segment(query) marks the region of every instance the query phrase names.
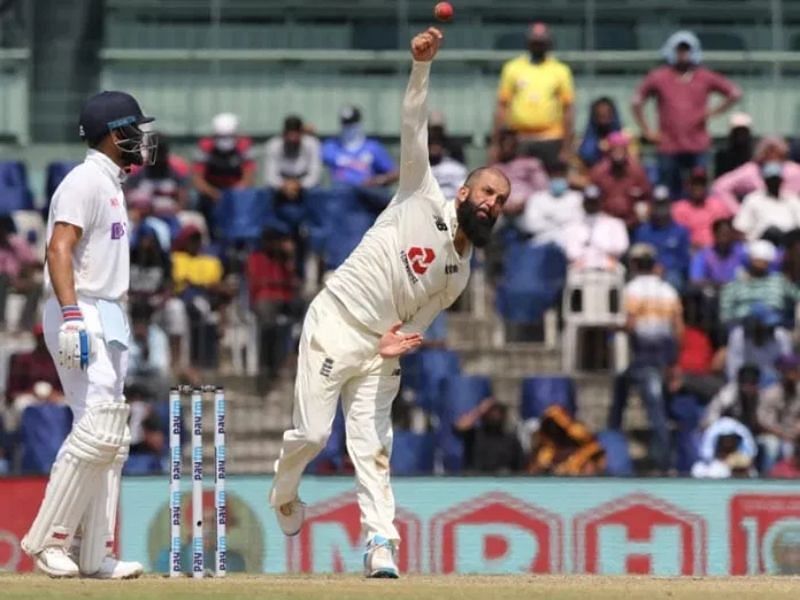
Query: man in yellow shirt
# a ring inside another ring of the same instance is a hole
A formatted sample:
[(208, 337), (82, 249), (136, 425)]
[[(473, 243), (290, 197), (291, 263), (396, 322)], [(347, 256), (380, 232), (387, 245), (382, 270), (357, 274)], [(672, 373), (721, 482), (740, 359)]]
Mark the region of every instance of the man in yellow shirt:
[(568, 159), (572, 151), (574, 128), (574, 92), (572, 74), (569, 67), (548, 54), (552, 46), (551, 33), (544, 23), (537, 22), (530, 26), (527, 37), (529, 53), (508, 61), (503, 67), (500, 80), (495, 118), (495, 134), (505, 127), (518, 132), (522, 153), (540, 158), (548, 168), (560, 160)]

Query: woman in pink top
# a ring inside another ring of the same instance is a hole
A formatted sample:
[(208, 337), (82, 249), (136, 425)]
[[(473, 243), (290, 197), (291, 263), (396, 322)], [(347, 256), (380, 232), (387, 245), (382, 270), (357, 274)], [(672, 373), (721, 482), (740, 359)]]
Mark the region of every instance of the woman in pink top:
[(784, 140), (777, 136), (767, 136), (760, 141), (756, 148), (753, 160), (748, 162), (717, 179), (712, 186), (712, 194), (722, 200), (734, 214), (738, 213), (741, 200), (744, 196), (756, 190), (765, 190), (765, 186), (761, 171), (762, 166), (768, 162), (783, 162), (783, 191), (800, 195), (800, 164), (788, 160), (788, 146)]
[(689, 231), (691, 243), (694, 249), (709, 247), (714, 243), (712, 225), (717, 220), (732, 217), (732, 212), (720, 199), (713, 195), (709, 196), (707, 174), (704, 168), (695, 168), (691, 173), (687, 182), (689, 194), (688, 198), (675, 202), (672, 207), (672, 215), (675, 222), (686, 227)]

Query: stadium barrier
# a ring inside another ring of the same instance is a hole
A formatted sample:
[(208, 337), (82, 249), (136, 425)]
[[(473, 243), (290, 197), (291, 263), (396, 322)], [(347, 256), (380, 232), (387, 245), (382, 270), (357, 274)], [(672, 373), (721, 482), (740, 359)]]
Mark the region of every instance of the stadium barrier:
[[(796, 483), (737, 480), (719, 481), (661, 480), (478, 478), (406, 478), (395, 481), (398, 529), (403, 537), (399, 558), (402, 571), (442, 573), (572, 573), (684, 575), (800, 574), (800, 495)], [(352, 478), (306, 478), (301, 489), (308, 506), (308, 520), (302, 533), (293, 539), (282, 536), (266, 502), (270, 477), (231, 477), (228, 484), (228, 569), (233, 572), (360, 572), (362, 561), (359, 515)], [(126, 559), (142, 561), (148, 570), (166, 572), (169, 558), (169, 514), (165, 478), (126, 478), (123, 484), (118, 550)], [(0, 479), (0, 570), (30, 570), (30, 561), (21, 554), (18, 543), (33, 518), (45, 487), (43, 478)], [(210, 485), (204, 495), (204, 508), (212, 522), (214, 491)], [(214, 530), (206, 528), (206, 551), (213, 557)], [(191, 542), (190, 511), (185, 511), (184, 542)]]

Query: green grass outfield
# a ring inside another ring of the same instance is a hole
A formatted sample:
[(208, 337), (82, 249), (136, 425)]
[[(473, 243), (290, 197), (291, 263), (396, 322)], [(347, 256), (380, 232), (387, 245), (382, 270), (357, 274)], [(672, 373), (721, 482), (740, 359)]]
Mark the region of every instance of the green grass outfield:
[(437, 600), (526, 600), (537, 599), (556, 600), (699, 599), (706, 600), (721, 599), (732, 600), (782, 598), (797, 600), (800, 595), (800, 577), (706, 578), (598, 577), (590, 576), (408, 576), (396, 581), (380, 580), (368, 581), (356, 576), (230, 576), (226, 579), (195, 581), (190, 579), (170, 580), (155, 575), (132, 581), (52, 580), (40, 575), (2, 574), (0, 578), (0, 600), (41, 600), (47, 598), (91, 600), (198, 600), (205, 599), (226, 600), (370, 600), (374, 598), (408, 600), (429, 598)]

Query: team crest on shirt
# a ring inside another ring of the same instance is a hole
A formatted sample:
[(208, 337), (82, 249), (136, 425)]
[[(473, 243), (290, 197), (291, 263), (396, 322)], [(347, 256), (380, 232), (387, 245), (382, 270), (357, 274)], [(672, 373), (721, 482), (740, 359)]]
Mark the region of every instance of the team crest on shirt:
[(111, 226), (111, 240), (118, 240), (125, 236), (125, 227), (124, 223), (120, 222), (114, 222)]
[(120, 207), (120, 202), (119, 198), (115, 196), (110, 199), (110, 203), (113, 208), (117, 208)]

